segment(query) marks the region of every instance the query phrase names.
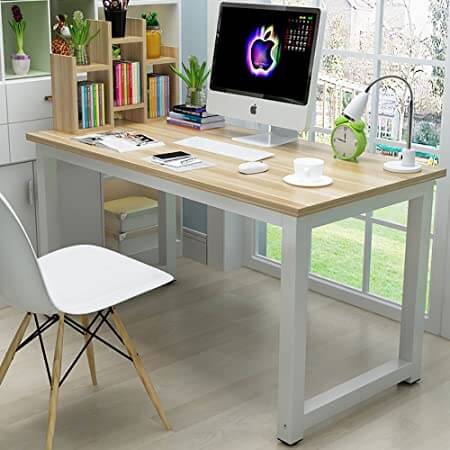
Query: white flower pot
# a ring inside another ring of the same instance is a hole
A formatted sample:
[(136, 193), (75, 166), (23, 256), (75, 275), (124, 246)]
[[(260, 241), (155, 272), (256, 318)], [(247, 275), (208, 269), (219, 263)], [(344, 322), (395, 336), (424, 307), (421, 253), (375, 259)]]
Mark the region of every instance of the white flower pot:
[(30, 67), (31, 57), (28, 55), (21, 55), (13, 54), (11, 57), (12, 66), (13, 70), (16, 75), (25, 75), (29, 73)]

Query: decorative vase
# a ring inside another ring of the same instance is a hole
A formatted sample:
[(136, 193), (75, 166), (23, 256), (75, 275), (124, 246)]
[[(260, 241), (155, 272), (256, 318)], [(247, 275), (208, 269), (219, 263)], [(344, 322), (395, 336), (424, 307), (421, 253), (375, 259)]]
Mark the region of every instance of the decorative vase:
[(79, 65), (87, 65), (89, 64), (89, 60), (86, 46), (80, 45), (78, 45), (74, 47), (73, 52), (76, 59), (76, 64)]
[(205, 106), (206, 102), (206, 97), (205, 90), (204, 88), (198, 89), (196, 89), (188, 88), (187, 93), (186, 104), (190, 106), (201, 107)]
[(21, 76), (25, 75), (29, 73), (30, 67), (31, 58), (29, 55), (23, 54), (13, 54), (11, 57), (12, 68), (15, 74)]
[(161, 30), (159, 26), (151, 26), (147, 28), (146, 36), (147, 46), (147, 59), (155, 59), (161, 57)]

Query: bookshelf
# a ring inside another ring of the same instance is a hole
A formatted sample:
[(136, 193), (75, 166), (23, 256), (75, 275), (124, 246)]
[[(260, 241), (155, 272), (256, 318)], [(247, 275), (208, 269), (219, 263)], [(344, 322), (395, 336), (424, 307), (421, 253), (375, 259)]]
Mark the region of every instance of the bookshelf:
[[(61, 55), (51, 55), (54, 126), (56, 130), (74, 133), (85, 133), (114, 127), (114, 113), (120, 112), (124, 119), (136, 122), (143, 122), (147, 120), (146, 86), (145, 82), (146, 72), (145, 22), (141, 19), (127, 18), (126, 35), (122, 38), (111, 38), (111, 23), (103, 20), (91, 20), (91, 29), (93, 33), (99, 30), (99, 35), (89, 44), (88, 53), (90, 60), (90, 65), (77, 66), (75, 58)], [(141, 103), (118, 106), (114, 106), (114, 95), (112, 49), (113, 42), (121, 47), (121, 59), (140, 62), (141, 74)], [(102, 127), (88, 128), (81, 128), (79, 122), (79, 104), (78, 82), (80, 73), (86, 74), (86, 81), (103, 82), (105, 95), (105, 123)]]

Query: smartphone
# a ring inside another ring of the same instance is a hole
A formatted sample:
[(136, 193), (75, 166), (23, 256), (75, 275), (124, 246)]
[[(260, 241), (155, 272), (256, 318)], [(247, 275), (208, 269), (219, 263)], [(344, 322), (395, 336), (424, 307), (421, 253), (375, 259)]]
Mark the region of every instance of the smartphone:
[(153, 160), (157, 162), (165, 162), (189, 158), (192, 156), (190, 154), (182, 151), (177, 151), (173, 152), (161, 154), (158, 154), (153, 156)]

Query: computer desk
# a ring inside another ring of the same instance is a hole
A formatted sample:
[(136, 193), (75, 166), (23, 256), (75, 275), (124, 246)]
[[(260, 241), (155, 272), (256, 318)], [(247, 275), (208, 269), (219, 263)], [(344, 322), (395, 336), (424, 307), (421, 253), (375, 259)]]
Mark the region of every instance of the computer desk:
[[(93, 215), (101, 215), (97, 205), (91, 205), (90, 184), (97, 189), (98, 174), (106, 174), (157, 189), (164, 194), (161, 199), (161, 219), (160, 256), (168, 271), (176, 273), (176, 196), (182, 197), (249, 218), (281, 226), (283, 231), (282, 250), (279, 359), (278, 438), (286, 444), (294, 444), (303, 438), (304, 430), (400, 382), (415, 383), (421, 378), (422, 348), (434, 180), (446, 176), (446, 170), (426, 167), (422, 173), (410, 175), (383, 172), (383, 156), (365, 155), (357, 164), (334, 160), (328, 147), (304, 142), (273, 149), (274, 157), (268, 160), (270, 172), (251, 176), (240, 175), (237, 171), (239, 161), (200, 151), (186, 150), (201, 158), (216, 163), (216, 167), (179, 173), (142, 161), (142, 157), (179, 148), (173, 142), (199, 133), (187, 129), (169, 126), (162, 120), (147, 125), (128, 123), (124, 127), (143, 131), (166, 143), (166, 147), (124, 154), (76, 143), (69, 135), (54, 131), (44, 131), (28, 134), (28, 139), (37, 143), (38, 226), (41, 255), (56, 247), (55, 236), (64, 236), (64, 245), (89, 238), (89, 231), (71, 240), (70, 233), (77, 235), (78, 228)], [(305, 401), (305, 362), (307, 327), (307, 304), (312, 228), (405, 201), (409, 201), (404, 279), (404, 287), (399, 354), (397, 358)], [(328, 187), (312, 189), (296, 188), (283, 183), (282, 178), (293, 171), (293, 158), (309, 156), (318, 157), (326, 161), (325, 173), (334, 178), (334, 184)], [(226, 128), (202, 133), (209, 138), (228, 141), (232, 136), (248, 133), (247, 129)], [(89, 243), (99, 244), (97, 236)]]

